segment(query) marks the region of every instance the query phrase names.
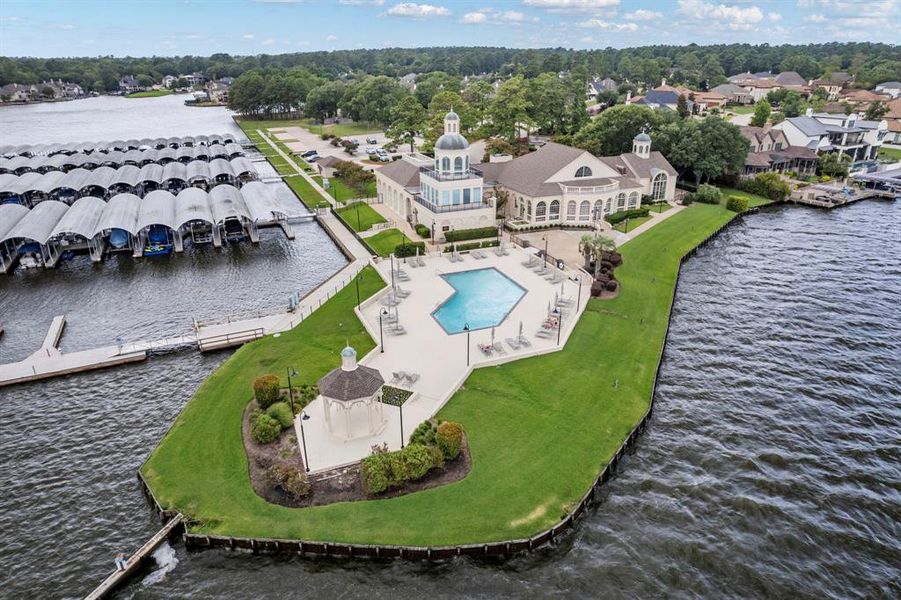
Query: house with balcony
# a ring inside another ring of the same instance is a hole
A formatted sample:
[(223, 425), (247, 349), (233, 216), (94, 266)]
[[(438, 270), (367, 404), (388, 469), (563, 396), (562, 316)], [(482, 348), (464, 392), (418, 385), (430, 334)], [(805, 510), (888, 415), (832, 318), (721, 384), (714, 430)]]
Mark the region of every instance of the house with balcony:
[(840, 152), (850, 156), (853, 162), (874, 160), (888, 132), (887, 121), (868, 121), (861, 119), (854, 113), (850, 115), (821, 113), (814, 114), (810, 108), (805, 115), (786, 119), (773, 127), (783, 131), (791, 145), (805, 147), (818, 152)]
[(811, 175), (815, 173), (818, 158), (815, 150), (804, 146), (794, 146), (790, 144), (786, 135), (782, 130), (769, 127), (740, 126), (741, 133), (750, 142), (749, 150), (742, 173), (743, 176), (751, 177), (759, 173), (770, 172), (784, 173), (789, 172), (795, 172), (804, 175)]
[(649, 196), (656, 201), (670, 201), (674, 199), (677, 173), (660, 152), (651, 151), (651, 139), (647, 134), (641, 133), (633, 139), (633, 152), (610, 157), (597, 157), (584, 150), (552, 142), (546, 143), (535, 151), (520, 157), (476, 165), (483, 175), (485, 184), (507, 192), (509, 197), (504, 207), (508, 219), (532, 225), (589, 225), (599, 223), (604, 216), (640, 206), (642, 196)]
[(440, 240), (445, 232), (455, 229), (465, 229), (495, 226), (496, 218), (494, 200), (484, 193), (484, 181), (481, 171), (470, 166), (469, 143), (460, 132), (460, 118), (453, 110), (444, 117), (444, 134), (437, 139), (434, 148), (434, 159), (419, 155), (406, 156), (375, 171), (378, 199), (412, 225), (422, 224), (432, 230), (434, 240)]

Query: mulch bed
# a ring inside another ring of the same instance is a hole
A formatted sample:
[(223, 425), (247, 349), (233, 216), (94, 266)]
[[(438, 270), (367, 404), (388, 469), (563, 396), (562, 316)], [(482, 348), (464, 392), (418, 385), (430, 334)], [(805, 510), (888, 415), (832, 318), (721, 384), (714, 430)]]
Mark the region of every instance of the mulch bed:
[(274, 464), (285, 463), (300, 469), (304, 467), (294, 428), (285, 429), (277, 441), (266, 445), (256, 444), (251, 437), (249, 417), (251, 411), (259, 406), (253, 399), (245, 409), (242, 426), (243, 441), (248, 458), (249, 473), (252, 486), (256, 494), (271, 503), (294, 508), (325, 505), (334, 503), (391, 498), (448, 484), (465, 479), (471, 468), (472, 462), (465, 434), (460, 455), (452, 461), (447, 462), (443, 469), (433, 469), (421, 479), (398, 486), (376, 495), (367, 494), (360, 481), (358, 464), (352, 465), (310, 475), (311, 493), (298, 501), (271, 484), (266, 476), (266, 470)]

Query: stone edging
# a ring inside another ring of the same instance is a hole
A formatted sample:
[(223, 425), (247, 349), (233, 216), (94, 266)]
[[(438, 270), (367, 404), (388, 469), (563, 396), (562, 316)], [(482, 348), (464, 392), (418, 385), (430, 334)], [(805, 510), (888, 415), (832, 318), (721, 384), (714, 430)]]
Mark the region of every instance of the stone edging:
[[(552, 542), (576, 525), (576, 521), (591, 507), (597, 503), (601, 486), (608, 481), (615, 472), (626, 451), (633, 446), (639, 434), (643, 433), (653, 413), (656, 390), (672, 317), (672, 309), (679, 286), (682, 265), (701, 248), (707, 245), (740, 217), (758, 212), (760, 207), (755, 207), (735, 216), (705, 238), (681, 257), (672, 293), (664, 340), (659, 353), (648, 409), (644, 415), (626, 437), (618, 450), (601, 470), (594, 482), (573, 509), (554, 526), (532, 537), (519, 539), (484, 543), (429, 547), (394, 545), (378, 545), (264, 538), (254, 538), (193, 534), (185, 532), (184, 539), (187, 550), (216, 548), (245, 549), (255, 553), (290, 554), (355, 558), (399, 558), (411, 560), (442, 560), (459, 556), (482, 557), (506, 557), (533, 550)], [(146, 495), (162, 519), (174, 512), (162, 510), (139, 471), (138, 477)]]

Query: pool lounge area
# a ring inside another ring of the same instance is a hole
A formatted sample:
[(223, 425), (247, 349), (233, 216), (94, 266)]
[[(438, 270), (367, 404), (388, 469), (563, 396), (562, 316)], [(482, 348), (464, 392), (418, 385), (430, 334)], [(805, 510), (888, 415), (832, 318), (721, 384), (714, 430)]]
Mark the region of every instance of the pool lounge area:
[[(393, 293), (391, 259), (380, 259), (374, 265), (388, 285), (379, 293), (362, 303), (357, 313), (377, 347), (358, 363), (378, 370), (387, 384), (413, 391), (412, 397), (403, 405), (403, 434), (406, 439), (417, 425), (436, 414), (464, 382), (473, 368), (492, 366), (562, 349), (590, 296), (590, 276), (583, 275), (580, 292), (579, 271), (541, 270), (541, 260), (508, 243), (506, 255), (487, 250), (481, 260), (464, 253), (459, 263), (438, 255), (426, 256), (419, 267), (415, 259), (394, 260), (396, 289)], [(370, 454), (372, 446), (386, 443), (392, 451), (401, 448), (400, 408), (384, 404), (385, 426), (377, 435), (367, 435), (365, 418), (350, 424), (359, 436), (349, 440), (329, 435), (323, 417), (322, 398), (315, 399), (305, 411), (309, 417), (304, 424), (311, 471), (320, 471), (352, 463)], [(564, 307), (555, 322), (562, 323), (561, 329), (545, 329), (551, 309), (558, 299)], [(396, 378), (401, 372), (417, 376), (413, 382)], [(471, 321), (469, 335), (459, 335), (467, 319)], [(520, 331), (528, 344), (519, 344)]]

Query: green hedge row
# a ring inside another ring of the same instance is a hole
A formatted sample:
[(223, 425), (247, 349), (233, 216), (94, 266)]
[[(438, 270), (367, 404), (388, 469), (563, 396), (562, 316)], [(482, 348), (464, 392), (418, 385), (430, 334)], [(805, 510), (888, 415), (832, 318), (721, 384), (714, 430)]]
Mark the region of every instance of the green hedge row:
[(483, 228), (456, 230), (445, 232), (444, 236), (447, 242), (453, 242), (493, 237), (497, 236), (497, 227), (485, 227)]
[(428, 238), (432, 235), (429, 227), (420, 223), (420, 224), (415, 225), (415, 231), (423, 238)]
[(650, 211), (650, 208), (636, 208), (611, 214), (604, 217), (607, 222), (614, 225), (623, 221), (628, 218), (630, 219), (648, 216)]
[(488, 241), (466, 243), (464, 244), (452, 244), (445, 247), (444, 250), (446, 252), (461, 251), (459, 252), (476, 249), (495, 247), (500, 245), (499, 240), (486, 240)]
[(399, 244), (395, 247), (394, 254), (396, 258), (403, 258), (417, 255), (417, 248), (419, 256), (426, 254), (426, 247), (424, 242), (407, 242)]
[(749, 203), (749, 198), (732, 195), (730, 195), (727, 200), (726, 208), (731, 211), (738, 213), (744, 212), (748, 209)]

